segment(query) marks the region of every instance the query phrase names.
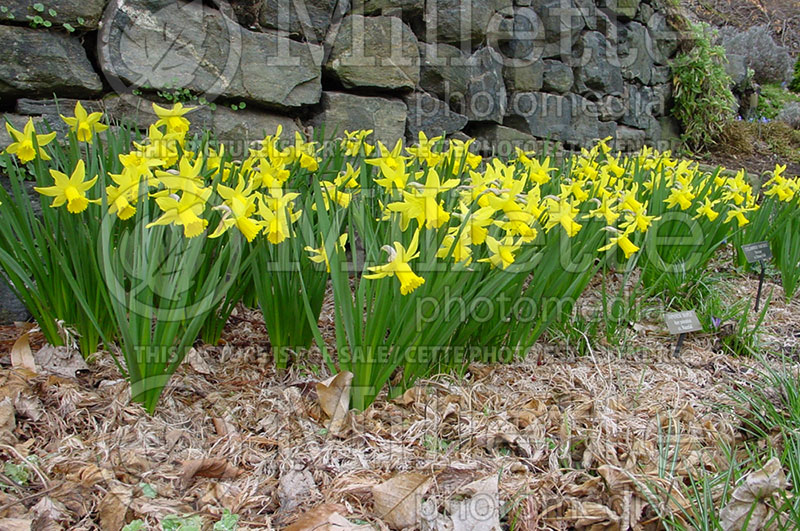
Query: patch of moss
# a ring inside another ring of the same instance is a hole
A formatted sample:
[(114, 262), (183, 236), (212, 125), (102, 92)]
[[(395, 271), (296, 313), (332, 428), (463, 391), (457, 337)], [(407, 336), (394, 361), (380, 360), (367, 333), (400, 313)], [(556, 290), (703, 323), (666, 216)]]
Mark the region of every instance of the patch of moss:
[(770, 119), (777, 117), (784, 105), (789, 102), (800, 102), (800, 95), (790, 91), (779, 84), (763, 84), (761, 88), (757, 109), (758, 116)]

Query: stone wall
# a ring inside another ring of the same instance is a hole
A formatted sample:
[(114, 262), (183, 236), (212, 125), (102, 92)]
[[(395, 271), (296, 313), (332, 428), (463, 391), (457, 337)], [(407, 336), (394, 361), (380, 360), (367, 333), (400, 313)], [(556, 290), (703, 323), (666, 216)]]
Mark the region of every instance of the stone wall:
[(657, 0), (342, 0), (192, 0), (19, 0), (0, 12), (0, 108), (13, 124), (23, 123), (29, 115), (42, 116), (54, 126), (61, 126), (52, 98), (88, 100), (117, 117), (145, 125), (149, 120), (149, 101), (182, 90), (182, 98), (203, 98), (217, 107), (203, 106), (193, 114), (196, 124), (214, 127), (223, 138), (245, 144), (282, 124), (285, 130), (309, 130), (324, 124), (326, 133), (358, 128), (373, 128), (384, 143), (419, 133), (475, 136), (494, 147), (552, 139), (574, 148), (611, 135), (625, 151), (674, 138), (675, 126), (667, 117), (671, 92), (668, 62), (678, 43)]
[[(668, 115), (671, 90), (668, 63), (678, 43), (657, 0), (229, 0), (19, 0), (0, 2), (0, 111), (18, 128), (30, 117), (64, 131), (59, 112), (69, 114), (77, 98), (91, 111), (100, 110), (143, 127), (153, 121), (150, 103), (177, 94), (181, 100), (201, 102), (191, 116), (194, 129), (212, 128), (237, 156), (246, 154), (249, 143), (282, 126), (287, 134), (323, 127), (326, 137), (352, 129), (375, 129), (375, 138), (390, 144), (400, 137), (416, 138), (419, 133), (478, 138), (477, 149), (505, 156), (517, 146), (533, 150), (549, 139), (573, 149), (611, 135), (620, 150), (635, 150), (647, 143), (669, 148), (677, 130)], [(0, 322), (25, 318), (24, 311), (14, 305), (0, 277)], [(11, 141), (0, 127), (0, 147)]]

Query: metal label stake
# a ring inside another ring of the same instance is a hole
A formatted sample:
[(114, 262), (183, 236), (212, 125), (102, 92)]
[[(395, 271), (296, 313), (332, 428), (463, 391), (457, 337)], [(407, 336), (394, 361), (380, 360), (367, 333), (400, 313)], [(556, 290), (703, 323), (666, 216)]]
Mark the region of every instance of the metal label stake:
[(755, 305), (755, 311), (759, 311), (760, 302), (765, 274), (766, 265), (766, 261), (771, 259), (773, 255), (770, 247), (769, 242), (763, 241), (743, 245), (742, 249), (749, 264), (759, 263), (761, 267), (758, 289)]
[(681, 354), (680, 353), (686, 334), (682, 333), (678, 335), (678, 336), (675, 349), (673, 353), (673, 356), (677, 357)]
[(765, 274), (766, 265), (764, 261), (760, 260), (761, 269), (759, 277), (759, 281), (756, 300), (755, 305), (755, 311), (758, 312)]

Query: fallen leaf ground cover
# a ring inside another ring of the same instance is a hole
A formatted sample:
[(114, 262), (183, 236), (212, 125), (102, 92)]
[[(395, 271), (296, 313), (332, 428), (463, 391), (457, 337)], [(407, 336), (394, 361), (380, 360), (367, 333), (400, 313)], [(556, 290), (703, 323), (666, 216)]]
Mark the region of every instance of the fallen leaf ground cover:
[[(140, 518), (146, 530), (202, 523), (205, 530), (235, 513), (239, 529), (397, 529), (405, 527), (434, 529), (661, 529), (665, 513), (692, 528), (683, 512), (693, 510), (689, 487), (700, 478), (718, 475), (735, 463), (761, 476), (731, 477), (727, 490), (716, 489), (711, 500), (718, 512), (752, 483), (770, 475), (760, 469), (752, 449), (781, 445), (777, 431), (758, 441), (743, 426), (750, 413), (731, 393), (750, 387), (776, 358), (735, 357), (719, 349), (717, 334), (700, 333), (687, 338), (680, 358), (672, 357), (673, 340), (657, 319), (629, 325), (623, 349), (598, 337), (587, 338), (588, 351), (549, 334), (538, 341), (531, 356), (511, 364), (471, 365), (463, 376), (441, 375), (420, 382), (396, 400), (383, 395), (367, 410), (346, 412), (335, 429), (320, 403), (320, 383), (330, 377), (320, 355), (276, 371), (260, 312), (237, 307), (218, 346), (196, 345), (166, 391), (156, 415), (147, 415), (140, 406), (131, 404), (128, 384), (107, 356), (71, 377), (31, 373), (11, 367), (8, 344), (25, 330), (4, 329), (0, 379), (0, 451), (5, 462), (0, 481), (0, 527), (7, 529), (118, 529)], [(763, 351), (793, 356), (793, 371), (799, 367), (800, 307), (780, 296), (780, 285), (768, 277), (766, 291), (776, 290), (760, 333)], [(758, 284), (755, 275), (730, 273), (726, 297), (753, 299)], [(329, 293), (321, 317), (323, 335), (333, 350), (332, 304)], [(727, 508), (729, 520), (741, 515), (735, 504)], [(584, 296), (597, 298), (598, 278)], [(41, 345), (32, 333), (33, 350)]]

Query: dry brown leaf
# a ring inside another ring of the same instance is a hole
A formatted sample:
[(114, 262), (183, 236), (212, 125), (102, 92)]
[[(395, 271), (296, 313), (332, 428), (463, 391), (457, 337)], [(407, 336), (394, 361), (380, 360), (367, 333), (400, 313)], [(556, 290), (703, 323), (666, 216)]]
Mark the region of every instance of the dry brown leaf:
[(610, 464), (604, 464), (597, 467), (598, 472), (606, 482), (610, 492), (621, 492), (629, 487), (633, 482), (633, 480), (628, 472), (621, 468)]
[(500, 448), (503, 444), (516, 448), (520, 454), (526, 457), (532, 457), (532, 449), (529, 441), (527, 437), (523, 436), (515, 426), (502, 418), (498, 418), (491, 421), (475, 438), (475, 445), (489, 449)]
[(339, 504), (325, 503), (314, 508), (304, 513), (294, 522), (283, 530), (286, 531), (306, 531), (327, 529), (332, 515), (336, 514), (340, 511), (346, 511), (345, 507)]
[(30, 419), (35, 422), (39, 420), (45, 413), (43, 404), (38, 398), (30, 397), (17, 396), (14, 402), (14, 406), (19, 416)]
[(468, 370), (474, 377), (475, 380), (479, 380), (483, 379), (487, 377), (491, 374), (494, 369), (494, 365), (482, 365), (475, 363), (469, 365)]
[(2, 511), (0, 513), (0, 521), (4, 518), (25, 518), (29, 516), (28, 511), (24, 504), (16, 503), (19, 498), (17, 493), (10, 494), (0, 490), (0, 507), (2, 507)]
[(211, 374), (212, 372), (205, 360), (193, 346), (187, 353), (185, 359), (195, 372), (200, 374), (207, 375)]
[(0, 530), (5, 531), (31, 531), (32, 526), (33, 522), (31, 519), (23, 518), (4, 518), (0, 520)]
[(38, 517), (45, 517), (52, 520), (58, 521), (64, 518), (65, 509), (64, 504), (56, 500), (56, 501), (47, 496), (43, 496), (32, 508), (32, 512)]
[(282, 475), (279, 481), (278, 495), (280, 502), (281, 509), (285, 514), (289, 514), (296, 508), (302, 504), (309, 496), (318, 491), (313, 477), (308, 469), (304, 468), (295, 468)]
[(508, 412), (509, 419), (520, 429), (524, 429), (533, 424), (537, 422), (537, 416), (534, 412), (529, 410), (522, 409), (520, 410), (513, 410)]
[(63, 521), (67, 519), (66, 508), (63, 503), (54, 500), (47, 496), (45, 496), (37, 503), (32, 507), (31, 511), (36, 517), (34, 521), (34, 526), (37, 531), (59, 531), (64, 528), (58, 522)]
[(13, 437), (13, 432), (16, 427), (16, 411), (10, 398), (7, 397), (0, 402), (0, 434), (5, 434)]
[(329, 525), (322, 527), (323, 531), (374, 531), (373, 527), (367, 524), (359, 525), (354, 524), (338, 513), (333, 513), (329, 519)]
[(30, 388), (27, 378), (35, 376), (31, 372), (24, 369), (12, 371), (6, 372), (5, 377), (0, 382), (0, 400), (1, 400), (7, 397), (14, 399), (22, 393), (27, 392)]
[(540, 422), (544, 422), (547, 411), (546, 405), (539, 399), (533, 398), (519, 409), (511, 410), (508, 413), (509, 417), (520, 429), (524, 429), (533, 424)]
[(208, 458), (184, 461), (182, 469), (181, 480), (186, 487), (196, 477), (200, 477), (230, 479), (238, 477), (242, 471), (229, 463), (226, 459), (220, 458)]
[(373, 531), (373, 527), (369, 525), (357, 525), (350, 522), (343, 516), (339, 513), (346, 511), (345, 507), (338, 504), (332, 504), (328, 503), (319, 506), (303, 514), (291, 525), (285, 528), (284, 531)]
[(67, 475), (67, 479), (74, 481), (87, 488), (91, 488), (97, 483), (110, 481), (115, 477), (114, 473), (108, 468), (102, 468), (94, 464), (89, 464), (80, 468), (76, 471)]
[(576, 483), (564, 486), (564, 493), (570, 496), (580, 498), (589, 496), (590, 497), (597, 497), (602, 491), (602, 483), (603, 479), (599, 477), (593, 477), (581, 483)]
[(145, 517), (155, 520), (163, 520), (167, 515), (186, 514), (193, 512), (193, 507), (182, 500), (159, 497), (153, 499), (142, 497), (134, 498), (129, 505), (136, 517)]
[(40, 369), (40, 373), (49, 374), (73, 380), (76, 376), (76, 372), (88, 370), (88, 366), (78, 350), (62, 346), (55, 346), (47, 344), (35, 353), (34, 357), (36, 364)]
[(106, 531), (120, 531), (126, 522), (126, 515), (132, 499), (132, 489), (123, 485), (112, 485), (105, 496), (101, 501), (98, 508), (98, 515), (102, 529)]
[(766, 463), (762, 469), (754, 471), (747, 475), (739, 486), (735, 489), (729, 502), (720, 512), (720, 523), (724, 531), (754, 530), (761, 529), (763, 523), (771, 517), (773, 510), (764, 502), (787, 486), (786, 477), (780, 461), (776, 456)]
[(406, 390), (402, 395), (391, 401), (399, 405), (406, 406), (410, 405), (424, 398), (425, 394), (424, 389), (416, 386)]
[(12, 367), (19, 369), (24, 369), (33, 373), (33, 374), (37, 374), (37, 369), (33, 354), (30, 347), (28, 332), (25, 332), (17, 339), (12, 348), (10, 354)]
[(456, 492), (463, 499), (447, 502), (446, 506), (452, 522), (452, 531), (500, 531), (501, 527), (500, 520), (500, 505), (498, 493), (498, 475), (491, 475), (473, 482), (463, 487)]
[(73, 481), (64, 481), (55, 488), (49, 495), (53, 499), (63, 503), (68, 513), (68, 518), (74, 518), (81, 519), (91, 512), (97, 512), (100, 500), (95, 495), (99, 496), (106, 491), (99, 489), (88, 489)]
[(236, 435), (237, 433), (236, 427), (230, 422), (229, 418), (214, 417), (212, 420), (215, 430), (220, 437), (223, 437), (229, 434)]
[(166, 447), (167, 451), (172, 451), (177, 442), (184, 438), (188, 439), (189, 438), (187, 434), (184, 430), (170, 430), (166, 433), (165, 438)]
[(353, 377), (353, 372), (344, 371), (316, 385), (320, 406), (330, 419), (328, 429), (331, 434), (336, 435), (340, 434), (344, 428), (350, 400), (350, 390)]
[(400, 529), (414, 525), (420, 520), (420, 510), (422, 499), (433, 481), (427, 474), (416, 472), (405, 472), (397, 475), (385, 482), (372, 488), (375, 513), (377, 517), (383, 520), (391, 527), (395, 529)]
[(582, 527), (593, 526), (599, 524), (618, 524), (621, 518), (612, 510), (608, 507), (602, 504), (594, 502), (583, 502), (575, 501), (572, 506), (565, 514), (565, 518), (569, 520), (574, 520), (575, 527)]

